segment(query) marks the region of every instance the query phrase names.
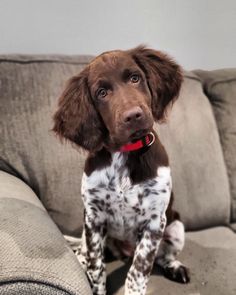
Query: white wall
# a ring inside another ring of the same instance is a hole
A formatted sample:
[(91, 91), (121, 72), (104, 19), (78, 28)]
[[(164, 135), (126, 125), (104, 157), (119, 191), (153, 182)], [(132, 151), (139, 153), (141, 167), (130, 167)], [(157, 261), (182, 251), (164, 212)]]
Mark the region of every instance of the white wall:
[(74, 54), (97, 54), (110, 49), (126, 49), (137, 45), (141, 43), (145, 43), (152, 47), (168, 52), (187, 69), (201, 68), (208, 69), (213, 69), (225, 67), (236, 67), (236, 0), (115, 0), (4, 0), (0, 0), (0, 53), (51, 53)]

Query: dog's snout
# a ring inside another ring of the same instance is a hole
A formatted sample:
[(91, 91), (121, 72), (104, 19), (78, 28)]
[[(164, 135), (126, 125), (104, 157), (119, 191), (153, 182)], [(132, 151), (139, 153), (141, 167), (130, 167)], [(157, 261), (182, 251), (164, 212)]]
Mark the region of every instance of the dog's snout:
[(144, 115), (144, 114), (141, 108), (139, 107), (135, 107), (129, 110), (124, 112), (123, 115), (123, 121), (127, 126), (133, 124), (133, 123), (137, 123), (143, 119)]

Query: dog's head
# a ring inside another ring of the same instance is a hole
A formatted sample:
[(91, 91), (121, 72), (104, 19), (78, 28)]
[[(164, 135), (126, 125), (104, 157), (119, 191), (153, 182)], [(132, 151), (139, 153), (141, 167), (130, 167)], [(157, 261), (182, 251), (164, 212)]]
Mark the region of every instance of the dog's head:
[(53, 129), (60, 137), (65, 138), (90, 151), (98, 150), (105, 146), (115, 149), (122, 145), (146, 135), (152, 128), (154, 120), (161, 122), (165, 117), (168, 106), (172, 104), (179, 93), (182, 80), (181, 68), (172, 60), (167, 55), (160, 52), (143, 47), (139, 47), (134, 49), (126, 51), (112, 51), (104, 53), (96, 58), (77, 76), (71, 78), (59, 100), (59, 106), (57, 111), (54, 116), (54, 125)]

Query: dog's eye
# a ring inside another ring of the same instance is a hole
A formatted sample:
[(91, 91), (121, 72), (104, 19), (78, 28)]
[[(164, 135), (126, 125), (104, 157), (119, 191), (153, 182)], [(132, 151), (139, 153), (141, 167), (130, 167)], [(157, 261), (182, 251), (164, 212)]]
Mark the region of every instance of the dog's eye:
[(130, 81), (133, 83), (138, 83), (140, 79), (140, 76), (137, 74), (133, 74), (132, 76), (131, 74)]
[(106, 97), (107, 93), (107, 90), (104, 88), (100, 88), (99, 90), (98, 88), (97, 95), (98, 98), (102, 98)]

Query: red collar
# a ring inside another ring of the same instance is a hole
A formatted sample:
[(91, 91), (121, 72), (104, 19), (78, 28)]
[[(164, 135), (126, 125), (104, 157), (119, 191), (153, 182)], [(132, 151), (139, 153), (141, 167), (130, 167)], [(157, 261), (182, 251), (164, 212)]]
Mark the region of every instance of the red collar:
[(135, 151), (143, 148), (146, 147), (150, 146), (154, 143), (155, 139), (155, 135), (151, 132), (147, 134), (147, 135), (136, 141), (122, 146), (120, 149), (121, 152), (126, 152)]

